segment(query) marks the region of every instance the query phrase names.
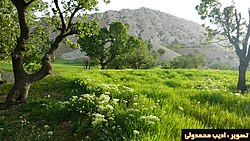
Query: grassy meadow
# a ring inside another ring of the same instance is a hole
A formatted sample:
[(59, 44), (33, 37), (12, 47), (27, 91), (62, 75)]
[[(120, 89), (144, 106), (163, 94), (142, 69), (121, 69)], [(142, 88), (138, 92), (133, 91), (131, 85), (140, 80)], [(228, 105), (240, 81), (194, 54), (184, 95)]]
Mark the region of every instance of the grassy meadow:
[[(54, 64), (53, 74), (38, 82), (32, 85), (28, 102), (19, 106), (14, 106), (6, 110), (0, 111), (0, 141), (45, 141), (49, 140), (54, 141), (123, 141), (173, 141), (180, 140), (181, 136), (181, 129), (191, 129), (200, 128), (213, 129), (218, 128), (231, 129), (250, 128), (250, 98), (249, 94), (241, 94), (235, 89), (237, 81), (237, 71), (233, 71), (188, 69), (184, 70), (176, 69), (124, 70), (100, 70), (96, 69), (84, 70), (82, 66), (60, 61)], [(0, 86), (0, 98), (2, 101), (13, 84), (9, 83)], [(7, 64), (1, 64), (0, 69), (8, 71), (11, 70), (11, 66)], [(249, 72), (247, 78), (249, 85), (250, 77)]]

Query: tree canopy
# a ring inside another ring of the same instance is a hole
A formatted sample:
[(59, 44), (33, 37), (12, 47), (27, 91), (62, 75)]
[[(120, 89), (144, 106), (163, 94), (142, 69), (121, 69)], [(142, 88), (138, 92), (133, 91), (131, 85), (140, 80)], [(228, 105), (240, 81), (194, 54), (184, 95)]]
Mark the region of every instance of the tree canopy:
[(98, 59), (99, 63), (102, 67), (102, 69), (105, 69), (107, 65), (108, 64), (118, 56), (128, 52), (132, 48), (136, 47), (139, 42), (139, 41), (136, 37), (132, 36), (128, 33), (128, 25), (124, 24), (121, 22), (113, 22), (107, 27), (100, 28), (99, 32), (96, 34), (91, 34), (82, 38), (79, 39), (78, 42), (80, 44), (82, 51), (86, 52), (89, 57), (93, 59)]
[[(49, 35), (50, 33), (48, 29), (47, 30), (45, 25), (49, 26), (48, 19), (43, 17), (37, 17), (36, 14), (37, 13), (43, 12), (43, 16), (48, 16), (49, 12), (47, 11), (48, 5), (48, 3), (40, 1), (39, 2), (33, 3), (32, 4), (32, 8), (27, 8), (26, 11), (26, 16), (28, 23), (29, 21), (30, 32), (30, 36), (29, 40), (27, 40), (26, 52), (24, 58), (24, 66), (25, 66), (27, 70), (32, 70), (37, 69), (37, 66), (39, 66), (42, 55), (40, 55), (46, 52), (44, 51), (47, 51), (49, 43)], [(0, 59), (3, 60), (11, 58), (11, 51), (12, 53), (15, 47), (17, 37), (20, 36), (20, 32), (18, 24), (18, 15), (17, 11), (12, 3), (8, 0), (1, 0), (0, 3), (1, 10), (0, 13), (0, 27), (2, 31), (0, 34)]]
[(233, 0), (231, 5), (229, 6), (223, 7), (222, 3), (218, 0), (201, 0), (200, 4), (196, 6), (196, 9), (201, 17), (201, 19), (206, 20), (206, 19), (217, 28), (213, 29), (209, 26), (206, 28), (208, 32), (207, 36), (209, 40), (214, 42), (215, 41), (213, 40), (216, 36), (217, 42), (216, 40), (217, 44), (222, 39), (219, 37), (224, 37), (224, 39), (227, 39), (230, 44), (235, 48), (236, 53), (239, 58), (240, 65), (239, 66), (239, 72), (237, 88), (241, 90), (241, 92), (245, 92), (247, 91), (246, 80), (246, 70), (249, 64), (250, 58), (250, 49), (248, 44), (249, 40), (250, 32), (250, 9), (248, 9), (248, 15), (249, 13), (248, 21), (242, 17), (241, 13), (236, 8), (234, 0)]
[[(86, 11), (97, 9), (98, 0), (52, 0), (51, 8), (53, 12), (51, 16), (48, 13), (49, 5), (41, 0), (13, 0), (9, 1), (5, 0), (1, 0), (0, 3), (0, 23), (2, 31), (0, 39), (1, 41), (1, 53), (4, 59), (7, 56), (11, 56), (15, 82), (6, 99), (4, 106), (11, 105), (15, 103), (25, 102), (28, 97), (28, 92), (31, 84), (42, 79), (46, 76), (51, 73), (52, 67), (52, 62), (54, 58), (55, 52), (59, 46), (59, 44), (69, 36), (74, 35), (82, 37), (86, 35), (95, 33), (98, 22), (94, 19), (90, 21), (87, 17)], [(40, 60), (41, 66), (37, 71), (30, 73), (24, 68), (25, 62), (25, 56), (30, 54), (33, 57), (42, 53), (42, 56)], [(56, 37), (51, 40), (47, 40), (51, 31), (56, 32)], [(36, 12), (46, 13), (40, 17), (38, 17)], [(104, 0), (107, 4), (110, 0)], [(34, 36), (37, 34), (42, 36)], [(14, 29), (11, 29), (12, 25)], [(45, 29), (47, 26), (48, 30)]]

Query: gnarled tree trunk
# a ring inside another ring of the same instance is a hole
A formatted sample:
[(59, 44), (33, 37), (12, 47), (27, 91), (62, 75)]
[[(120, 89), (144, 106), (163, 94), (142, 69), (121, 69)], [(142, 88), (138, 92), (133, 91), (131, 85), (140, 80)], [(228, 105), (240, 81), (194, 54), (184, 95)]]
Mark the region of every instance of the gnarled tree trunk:
[(14, 85), (11, 90), (8, 94), (5, 103), (2, 107), (6, 107), (12, 105), (16, 103), (22, 103), (26, 101), (28, 97), (28, 93), (31, 85), (35, 82), (42, 79), (50, 73), (52, 69), (51, 64), (52, 64), (52, 60), (54, 57), (54, 53), (57, 48), (58, 48), (59, 44), (65, 37), (69, 35), (70, 34), (65, 34), (65, 30), (62, 30), (60, 34), (56, 37), (55, 41), (51, 44), (50, 49), (44, 56), (42, 59), (42, 66), (40, 70), (35, 73), (31, 74), (30, 74), (24, 69), (23, 62), (23, 58), (25, 53), (27, 40), (29, 39), (29, 30), (25, 14), (27, 7), (34, 1), (32, 0), (28, 3), (27, 3), (23, 0), (12, 0), (12, 2), (15, 6), (17, 10), (19, 22), (20, 30), (20, 35), (17, 39), (17, 43), (15, 48), (11, 55), (12, 59), (12, 63), (15, 82), (14, 80)]

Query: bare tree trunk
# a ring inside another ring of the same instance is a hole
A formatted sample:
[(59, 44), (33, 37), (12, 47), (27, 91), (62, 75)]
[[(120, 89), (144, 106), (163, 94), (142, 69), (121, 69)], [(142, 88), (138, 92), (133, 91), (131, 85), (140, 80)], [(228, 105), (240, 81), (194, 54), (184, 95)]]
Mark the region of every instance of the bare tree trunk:
[(102, 70), (105, 69), (106, 65), (107, 64), (101, 64), (101, 68)]
[(12, 105), (18, 103), (22, 103), (26, 102), (27, 98), (28, 98), (28, 94), (31, 84), (31, 83), (26, 82), (22, 81), (24, 82), (14, 83), (14, 85), (11, 90), (7, 96), (5, 104), (6, 104), (6, 106)]
[(247, 92), (248, 90), (247, 91), (246, 78), (246, 73), (249, 61), (244, 61), (240, 60), (240, 64), (238, 69), (239, 71), (238, 77), (238, 81), (237, 88), (243, 93)]

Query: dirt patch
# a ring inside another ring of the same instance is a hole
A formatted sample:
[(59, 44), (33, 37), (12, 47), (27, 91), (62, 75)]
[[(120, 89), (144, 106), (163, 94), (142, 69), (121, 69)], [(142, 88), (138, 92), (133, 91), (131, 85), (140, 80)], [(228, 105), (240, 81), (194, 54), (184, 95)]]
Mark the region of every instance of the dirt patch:
[(11, 83), (14, 82), (14, 77), (13, 72), (2, 71), (2, 79), (7, 81), (7, 83)]

